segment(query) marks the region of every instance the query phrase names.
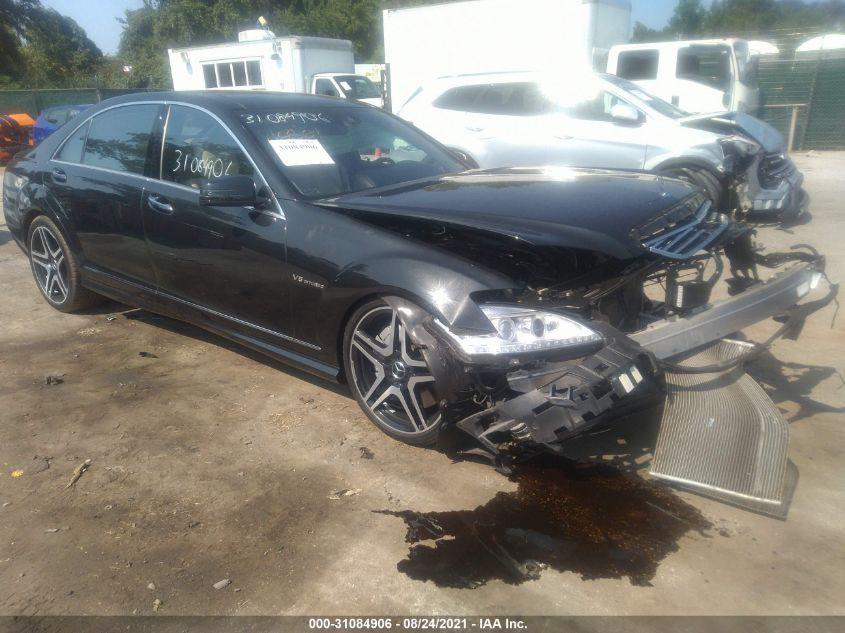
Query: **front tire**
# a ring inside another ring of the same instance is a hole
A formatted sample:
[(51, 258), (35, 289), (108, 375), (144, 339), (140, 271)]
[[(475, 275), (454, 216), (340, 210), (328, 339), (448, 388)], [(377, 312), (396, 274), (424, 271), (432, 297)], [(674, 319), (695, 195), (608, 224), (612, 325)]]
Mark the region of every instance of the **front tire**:
[(363, 410), (373, 423), (389, 436), (412, 445), (427, 446), (435, 443), (443, 421), (435, 391), (435, 381), (420, 351), (415, 348), (395, 310), (382, 299), (376, 299), (365, 304), (354, 313), (346, 328), (343, 349), (345, 371), (351, 391)]
[(31, 268), (37, 285), (42, 295), (52, 307), (63, 312), (72, 312), (91, 306), (100, 301), (100, 297), (82, 286), (80, 269), (78, 263), (60, 230), (52, 220), (45, 216), (37, 216), (30, 225), (27, 240)]

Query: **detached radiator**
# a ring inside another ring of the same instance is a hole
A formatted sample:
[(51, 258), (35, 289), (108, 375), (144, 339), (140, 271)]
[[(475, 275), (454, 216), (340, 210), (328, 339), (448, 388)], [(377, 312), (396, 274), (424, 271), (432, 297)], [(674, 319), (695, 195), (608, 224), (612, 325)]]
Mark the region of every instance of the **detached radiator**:
[[(775, 515), (785, 514), (785, 478), (789, 437), (788, 424), (762, 388), (740, 366), (726, 372), (699, 374), (666, 374), (668, 393), (650, 473), (655, 477), (737, 505)], [(747, 349), (747, 344), (740, 341), (722, 340), (683, 360), (684, 365), (702, 366), (733, 358)]]

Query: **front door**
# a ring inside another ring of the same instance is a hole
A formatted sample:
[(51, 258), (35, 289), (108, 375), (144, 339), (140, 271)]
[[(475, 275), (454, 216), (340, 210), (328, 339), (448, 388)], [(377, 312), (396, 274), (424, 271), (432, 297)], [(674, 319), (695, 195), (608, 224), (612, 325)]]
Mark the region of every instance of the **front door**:
[(245, 327), (258, 326), (253, 333), (264, 331), (271, 336), (289, 331), (290, 313), (288, 280), (292, 277), (286, 273), (285, 220), (275, 209), (260, 210), (250, 207), (212, 207), (199, 205), (199, 188), (204, 181), (228, 175), (249, 175), (260, 181), (252, 163), (227, 129), (216, 119), (204, 111), (190, 106), (172, 105), (165, 126), (160, 178), (150, 184), (144, 194), (142, 206), (149, 245), (160, 291), (177, 299), (216, 312), (216, 316)]
[(561, 112), (550, 115), (549, 128), (554, 134), (556, 141), (554, 145), (567, 160), (568, 165), (581, 167), (623, 169), (643, 169), (648, 143), (648, 125), (646, 117), (642, 113), (640, 122), (617, 121), (612, 115), (612, 108), (616, 105), (628, 105), (637, 110), (623, 99), (600, 86), (595, 86), (590, 91), (585, 88), (584, 93), (571, 102), (562, 104)]
[(84, 256), (85, 264), (125, 279), (150, 286), (156, 283), (146, 244), (140, 204), (146, 180), (145, 175), (152, 149), (151, 136), (163, 107), (158, 104), (136, 104), (116, 107), (103, 111), (81, 126), (70, 136), (51, 161), (48, 186), (65, 215), (70, 218)]

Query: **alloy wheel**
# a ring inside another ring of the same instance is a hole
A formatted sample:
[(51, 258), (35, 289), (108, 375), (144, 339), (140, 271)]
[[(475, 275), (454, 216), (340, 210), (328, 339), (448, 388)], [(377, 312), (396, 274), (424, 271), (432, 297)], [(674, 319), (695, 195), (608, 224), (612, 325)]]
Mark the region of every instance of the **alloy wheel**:
[(33, 231), (30, 243), (30, 260), (35, 278), (42, 292), (51, 303), (58, 305), (64, 304), (68, 297), (68, 268), (66, 259), (61, 246), (57, 238), (47, 226), (40, 225)]
[(390, 306), (373, 308), (361, 317), (354, 329), (349, 347), (351, 376), (365, 406), (379, 422), (399, 434), (412, 436), (424, 433), (439, 422), (440, 416), (439, 407), (433, 389), (435, 381), (419, 351), (414, 348), (404, 327), (395, 311)]

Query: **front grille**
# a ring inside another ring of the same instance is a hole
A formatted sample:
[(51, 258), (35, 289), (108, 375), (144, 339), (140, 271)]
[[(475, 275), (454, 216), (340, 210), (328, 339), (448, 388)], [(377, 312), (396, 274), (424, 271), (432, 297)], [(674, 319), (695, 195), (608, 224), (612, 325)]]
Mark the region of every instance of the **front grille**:
[(771, 153), (765, 155), (761, 161), (759, 167), (759, 179), (764, 188), (774, 188), (778, 186), (782, 180), (792, 175), (796, 169), (789, 157), (782, 153)]
[[(701, 202), (699, 198), (693, 212), (681, 215), (670, 213), (649, 222), (635, 232), (644, 247), (651, 252), (672, 259), (686, 259), (713, 243), (727, 228), (729, 223), (728, 218), (722, 214), (711, 212), (711, 201)], [(689, 209), (689, 203), (685, 203), (684, 207)]]

